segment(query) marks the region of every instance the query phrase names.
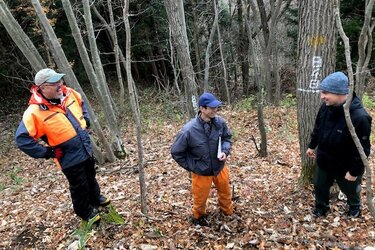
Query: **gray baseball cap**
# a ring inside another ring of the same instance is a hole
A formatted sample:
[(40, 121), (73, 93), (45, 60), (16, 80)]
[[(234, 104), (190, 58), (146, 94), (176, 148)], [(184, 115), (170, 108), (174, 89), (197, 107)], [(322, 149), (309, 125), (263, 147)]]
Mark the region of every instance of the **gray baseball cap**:
[(37, 72), (37, 73), (34, 80), (35, 84), (38, 86), (42, 85), (44, 83), (54, 83), (59, 81), (65, 74), (55, 72), (55, 71), (49, 68), (45, 68)]

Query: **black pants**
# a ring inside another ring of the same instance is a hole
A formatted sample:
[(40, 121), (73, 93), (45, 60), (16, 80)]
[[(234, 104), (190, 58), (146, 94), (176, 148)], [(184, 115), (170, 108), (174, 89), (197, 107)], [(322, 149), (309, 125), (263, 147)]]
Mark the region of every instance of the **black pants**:
[(71, 167), (67, 169), (63, 169), (63, 173), (67, 178), (69, 182), (69, 186), (74, 210), (77, 215), (83, 219), (87, 219), (91, 212), (94, 206), (98, 206), (99, 204), (100, 189), (98, 184), (95, 178), (96, 174), (95, 167), (95, 162), (93, 158), (90, 158), (85, 161), (81, 163)]
[(335, 179), (341, 190), (347, 197), (347, 204), (351, 207), (349, 208), (357, 209), (361, 207), (361, 182), (362, 176), (358, 176), (355, 181), (349, 181), (344, 178), (344, 176), (339, 176), (328, 172), (316, 166), (316, 170), (314, 180), (315, 200), (315, 204), (316, 208), (319, 208), (329, 210), (329, 204), (330, 188), (333, 184)]

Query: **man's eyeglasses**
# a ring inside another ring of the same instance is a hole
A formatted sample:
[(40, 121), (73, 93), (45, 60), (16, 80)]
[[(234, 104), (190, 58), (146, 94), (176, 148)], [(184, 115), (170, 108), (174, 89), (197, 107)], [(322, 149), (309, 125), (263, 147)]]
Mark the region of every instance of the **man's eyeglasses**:
[(63, 85), (63, 81), (61, 80), (58, 81), (53, 83), (45, 83), (42, 85), (47, 86), (59, 87)]

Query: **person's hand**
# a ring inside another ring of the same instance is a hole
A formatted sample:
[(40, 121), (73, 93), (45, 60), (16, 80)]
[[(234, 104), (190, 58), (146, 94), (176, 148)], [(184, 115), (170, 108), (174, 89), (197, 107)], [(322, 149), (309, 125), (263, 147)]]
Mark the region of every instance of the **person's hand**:
[(55, 148), (51, 147), (47, 147), (47, 150), (45, 156), (46, 159), (53, 158), (59, 159), (63, 157), (63, 152), (61, 148), (57, 147)]
[(227, 157), (225, 153), (223, 152), (222, 152), (220, 157), (217, 159), (220, 161), (225, 161)]
[(63, 157), (63, 152), (61, 148), (57, 147), (58, 148), (54, 148), (55, 156), (55, 158), (59, 160), (59, 159)]
[(355, 181), (357, 178), (357, 176), (352, 176), (349, 171), (348, 171), (345, 176), (345, 179), (349, 181)]
[(306, 152), (306, 155), (311, 158), (314, 159), (316, 158), (315, 150), (310, 148), (308, 148)]

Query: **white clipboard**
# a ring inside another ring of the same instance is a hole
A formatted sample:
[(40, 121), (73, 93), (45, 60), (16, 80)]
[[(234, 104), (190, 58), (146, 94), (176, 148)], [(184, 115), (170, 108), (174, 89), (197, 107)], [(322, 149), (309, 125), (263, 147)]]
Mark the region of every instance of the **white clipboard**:
[(217, 153), (217, 157), (219, 160), (222, 156), (221, 141), (221, 135), (219, 138), (218, 147)]

